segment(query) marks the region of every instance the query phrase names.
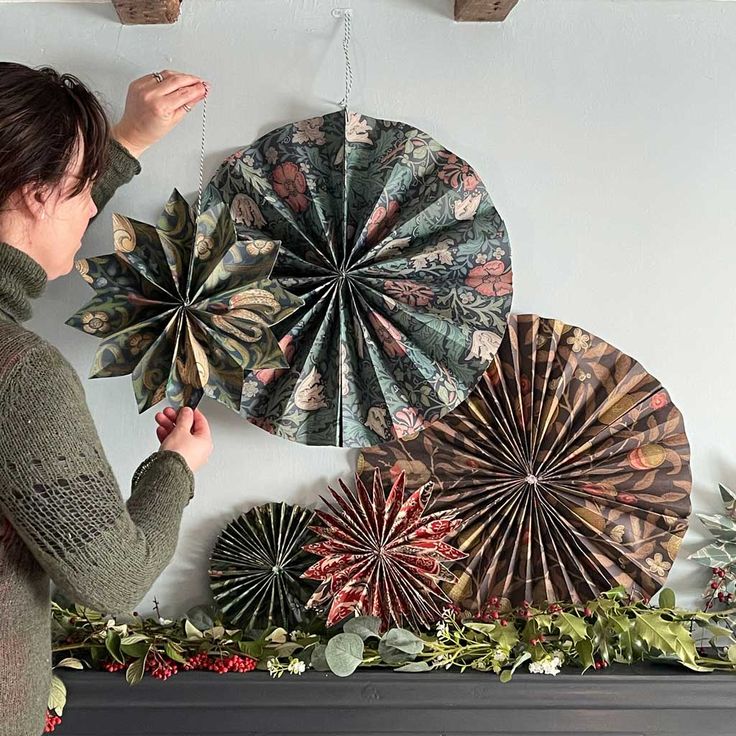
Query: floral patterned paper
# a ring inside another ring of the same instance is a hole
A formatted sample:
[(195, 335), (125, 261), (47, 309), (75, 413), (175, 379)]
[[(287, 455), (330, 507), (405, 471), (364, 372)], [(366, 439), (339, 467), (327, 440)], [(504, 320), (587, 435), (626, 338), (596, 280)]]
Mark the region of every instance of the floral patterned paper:
[(115, 253), (77, 261), (77, 269), (97, 295), (88, 303), (65, 323), (102, 339), (89, 376), (93, 378), (131, 374), (140, 413), (167, 397), (172, 406), (196, 406), (205, 394), (239, 412), (245, 369), (276, 370), (289, 365), (271, 329), (303, 303), (269, 278), (279, 246), (272, 241), (246, 239), (238, 241), (229, 210), (221, 204), (207, 209), (195, 220), (185, 199), (175, 190), (155, 227), (120, 215), (113, 215)]
[(386, 483), (404, 473), (409, 490), (431, 481), (435, 483), (434, 510), (455, 510), (465, 526), (451, 541), (469, 556), (453, 568), (459, 579), (448, 591), (455, 602), (477, 612), (494, 596), (509, 598), (513, 603), (569, 600), (580, 604), (617, 585), (624, 585), (635, 597), (650, 596), (661, 587), (672, 565), (688, 525), (691, 482), (689, 451), (682, 416), (658, 381), (630, 357), (581, 328), (531, 315), (511, 316), (508, 331), (491, 366), (466, 402), (438, 423), (418, 435), (364, 451), (359, 460), (359, 472), (366, 482), (377, 468)]
[(381, 619), (381, 630), (406, 624), (416, 629), (429, 627), (441, 619), (443, 609), (451, 603), (439, 583), (453, 583), (457, 578), (447, 570), (447, 563), (464, 558), (464, 553), (443, 541), (462, 526), (451, 509), (425, 514), (432, 492), (432, 484), (428, 483), (406, 496), (404, 474), (393, 480), (389, 493), (385, 491), (379, 476), (376, 472), (371, 482), (365, 484), (356, 476), (356, 490), (352, 491), (340, 480), (341, 494), (330, 488), (332, 500), (323, 499), (328, 509), (314, 512), (321, 525), (310, 528), (322, 539), (305, 545), (304, 550), (321, 558), (304, 572), (303, 578), (322, 581), (308, 602), (308, 607), (327, 611), (327, 625), (332, 626), (351, 616), (370, 615)]
[(506, 229), (483, 184), (471, 166), (415, 127), (349, 112), (340, 112), (285, 125), (227, 158), (203, 195), (207, 206), (225, 203), (230, 209), (241, 239), (280, 243), (281, 249), (273, 274), (283, 285), (305, 300), (303, 306), (273, 329), (290, 364), (289, 369), (257, 371), (243, 386), (242, 413), (255, 424), (282, 437), (308, 444), (362, 447), (411, 434), (435, 422), (464, 399), (486, 369), (502, 337), (513, 291), (510, 251)]

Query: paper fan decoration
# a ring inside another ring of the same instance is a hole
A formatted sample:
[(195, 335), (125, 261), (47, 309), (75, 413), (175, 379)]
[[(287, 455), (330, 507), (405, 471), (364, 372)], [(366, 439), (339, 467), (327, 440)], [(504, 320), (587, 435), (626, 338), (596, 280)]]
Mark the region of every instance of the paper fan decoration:
[(97, 295), (65, 323), (102, 339), (90, 373), (90, 378), (131, 375), (140, 413), (166, 397), (175, 406), (196, 406), (204, 393), (239, 411), (244, 370), (282, 368), (288, 364), (270, 329), (302, 303), (269, 278), (279, 245), (267, 240), (239, 242), (228, 210), (223, 204), (205, 210), (195, 220), (187, 201), (175, 189), (155, 227), (117, 214), (113, 216), (115, 253), (79, 260), (76, 265), (84, 280), (94, 288)]
[(442, 421), (417, 436), (364, 451), (359, 461), (359, 471), (366, 480), (378, 468), (385, 482), (405, 472), (409, 489), (431, 481), (435, 483), (434, 510), (454, 510), (465, 523), (462, 531), (451, 540), (469, 556), (455, 568), (459, 582), (449, 590), (454, 601), (476, 612), (494, 595), (512, 600), (584, 602), (620, 584), (635, 596), (650, 596), (664, 583), (688, 525), (691, 483), (689, 452), (682, 416), (658, 381), (631, 358), (583, 329), (532, 315), (513, 316), (496, 358), (468, 400)]
[(228, 620), (247, 629), (266, 627), (273, 625), (292, 628), (300, 624), (304, 618), (306, 603), (316, 586), (301, 577), (315, 558), (303, 550), (303, 546), (317, 539), (308, 527), (313, 522), (313, 512), (284, 503), (270, 503), (252, 509), (229, 523), (221, 533), (211, 555), (209, 571), (211, 589), (215, 600)]
[(275, 130), (226, 160), (203, 195), (208, 206), (224, 202), (231, 210), (240, 239), (277, 240), (282, 246), (273, 276), (305, 301), (302, 307), (273, 329), (290, 363), (290, 370), (257, 372), (244, 386), (242, 412), (254, 423), (278, 435), (307, 444), (364, 447), (415, 432), (440, 418), (464, 399), (488, 365), (500, 341), (513, 294), (510, 249), (505, 226), (480, 179), (471, 166), (420, 130), (402, 123), (373, 119), (354, 112), (340, 112), (290, 124)]
[(328, 608), (327, 625), (331, 626), (350, 616), (361, 614), (380, 617), (383, 630), (392, 625), (408, 624), (415, 628), (431, 626), (442, 617), (442, 609), (451, 603), (439, 583), (455, 583), (455, 576), (446, 568), (445, 561), (456, 561), (466, 556), (443, 540), (458, 530), (462, 522), (455, 519), (452, 510), (424, 514), (431, 496), (431, 484), (427, 484), (404, 498), (404, 474), (399, 474), (387, 496), (377, 473), (367, 488), (356, 475), (356, 492), (352, 491), (340, 480), (342, 495), (329, 488), (335, 503), (323, 498), (329, 510), (314, 512), (322, 525), (312, 528), (323, 540), (305, 546), (305, 550), (323, 558), (304, 573), (305, 578), (323, 581), (308, 603), (311, 608)]

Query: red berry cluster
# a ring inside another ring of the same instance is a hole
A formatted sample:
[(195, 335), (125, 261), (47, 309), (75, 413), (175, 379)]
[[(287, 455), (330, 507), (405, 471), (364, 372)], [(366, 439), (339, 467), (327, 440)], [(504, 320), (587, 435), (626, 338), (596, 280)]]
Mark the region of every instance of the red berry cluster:
[(491, 596), (485, 606), (481, 611), (479, 618), (483, 621), (488, 622), (497, 622), (504, 627), (508, 626), (509, 622), (507, 619), (502, 617), (501, 608), (501, 600), (496, 596)]
[(602, 659), (596, 659), (594, 663), (594, 667), (596, 670), (600, 670), (608, 667), (610, 663), (606, 660)]
[(734, 594), (726, 591), (725, 587), (729, 581), (725, 579), (728, 573), (724, 568), (716, 567), (712, 569), (712, 579), (709, 587), (712, 591), (710, 598), (706, 605), (706, 610), (714, 607), (714, 598), (717, 598), (718, 602), (728, 604), (734, 600)]
[(172, 660), (153, 651), (146, 661), (145, 668), (148, 673), (153, 677), (162, 681), (166, 680), (173, 675), (177, 674), (178, 670), (177, 664)]
[(550, 603), (547, 609), (550, 614), (556, 614), (562, 612), (562, 607), (557, 603)]
[(103, 664), (103, 668), (107, 671), (113, 673), (126, 669), (126, 664), (115, 661), (108, 661)]
[(62, 720), (60, 716), (56, 715), (54, 712), (47, 709), (45, 719), (44, 733), (50, 733), (55, 730), (56, 726), (60, 724)]
[(517, 615), (524, 620), (528, 620), (532, 618), (533, 614), (531, 610), (531, 604), (528, 600), (524, 600), (521, 607), (517, 611)]
[(257, 661), (251, 658), (233, 654), (227, 657), (210, 658), (207, 653), (201, 652), (189, 658), (183, 668), (185, 670), (204, 670), (216, 672), (219, 674), (224, 674), (228, 672), (238, 672), (242, 673), (249, 672), (255, 669)]

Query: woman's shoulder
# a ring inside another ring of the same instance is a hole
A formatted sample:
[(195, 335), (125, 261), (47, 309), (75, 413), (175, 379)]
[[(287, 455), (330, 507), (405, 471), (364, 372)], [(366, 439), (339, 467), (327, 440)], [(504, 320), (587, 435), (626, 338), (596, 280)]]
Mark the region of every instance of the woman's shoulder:
[(0, 383), (7, 380), (33, 383), (37, 391), (45, 380), (57, 385), (61, 382), (78, 379), (76, 372), (58, 348), (36, 333), (19, 324), (2, 322), (0, 326)]

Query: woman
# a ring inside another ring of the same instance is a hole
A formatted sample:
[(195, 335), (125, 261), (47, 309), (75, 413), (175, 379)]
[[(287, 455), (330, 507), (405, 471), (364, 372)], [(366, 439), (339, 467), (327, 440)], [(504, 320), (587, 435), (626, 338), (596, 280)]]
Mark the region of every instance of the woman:
[(155, 415), (160, 449), (143, 462), (133, 475), (131, 497), (124, 503), (94, 426), (78, 376), (58, 350), (22, 325), (31, 315), (31, 300), (41, 294), (47, 281), (70, 272), (88, 222), (120, 186), (141, 170), (136, 157), (167, 133), (206, 95), (206, 84), (197, 77), (165, 70), (132, 82), (121, 121), (111, 129), (98, 99), (74, 77), (0, 62), (0, 736), (38, 736), (43, 729), (51, 672), (49, 577), (68, 598), (105, 612), (131, 611), (172, 557), (176, 544), (181, 516), (193, 493), (193, 473), (206, 462), (213, 447), (207, 422), (200, 411), (167, 409)]

